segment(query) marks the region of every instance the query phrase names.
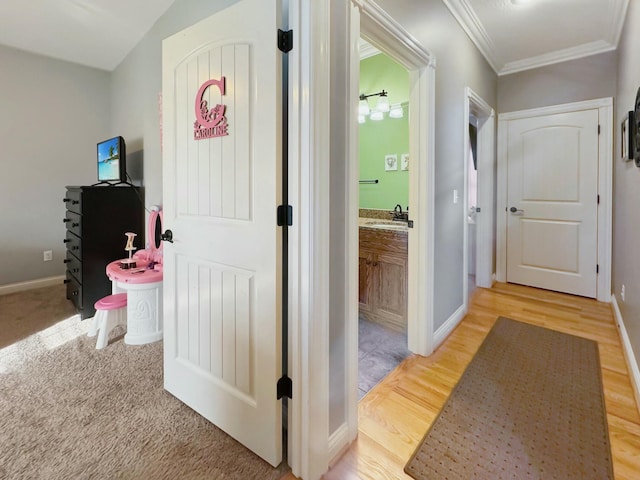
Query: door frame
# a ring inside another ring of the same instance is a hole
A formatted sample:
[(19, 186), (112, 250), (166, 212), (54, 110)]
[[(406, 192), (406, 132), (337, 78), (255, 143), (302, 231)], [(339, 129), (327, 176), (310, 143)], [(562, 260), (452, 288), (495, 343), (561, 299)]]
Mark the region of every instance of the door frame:
[[(422, 318), (410, 331), (412, 350), (427, 355), (433, 351), (434, 176), (435, 58), (420, 46), (418, 42), (371, 0), (350, 0), (346, 9), (348, 19), (340, 9), (331, 8), (332, 0), (314, 0), (314, 2), (288, 2), (286, 27), (293, 30), (294, 48), (289, 54), (289, 197), (293, 210), (293, 224), (289, 229), (289, 370), (293, 385), (292, 398), (288, 403), (288, 462), (296, 476), (315, 480), (326, 472), (330, 464), (356, 437), (358, 429), (357, 400), (357, 368), (358, 322), (344, 322), (344, 361), (346, 398), (341, 400), (345, 421), (335, 432), (329, 432), (330, 385), (329, 378), (330, 352), (335, 346), (329, 342), (330, 311), (330, 281), (343, 281), (348, 299), (344, 307), (344, 317), (357, 319), (358, 265), (358, 162), (349, 162), (344, 192), (340, 194), (344, 207), (339, 211), (329, 211), (326, 204), (331, 195), (330, 168), (332, 123), (343, 123), (346, 133), (345, 158), (357, 153), (357, 130), (358, 78), (353, 69), (359, 67), (358, 41), (362, 22), (372, 43), (409, 68), (413, 85), (409, 103), (423, 107), (411, 109), (410, 122), (420, 134), (412, 136), (410, 152), (414, 152), (412, 165), (416, 170), (413, 202), (419, 202), (422, 217), (413, 233), (418, 238), (413, 243), (418, 267), (410, 270), (414, 283), (423, 286), (424, 290), (409, 301), (410, 316)], [(329, 266), (329, 232), (337, 218), (344, 222), (345, 238), (341, 245), (348, 260), (338, 275)], [(349, 92), (350, 101), (343, 106), (331, 104), (331, 70), (345, 68), (350, 79), (342, 84)], [(332, 58), (333, 46), (332, 26), (333, 22), (346, 22), (348, 48), (339, 51), (345, 58)]]
[[(465, 90), (464, 117), (464, 139), (469, 139), (469, 125), (472, 114), (477, 120), (477, 143), (478, 205), (482, 209), (476, 217), (476, 285), (480, 287), (491, 288), (493, 281), (494, 247), (494, 209), (495, 187), (494, 177), (495, 165), (495, 112), (487, 102), (470, 88), (466, 86)], [(468, 180), (469, 148), (464, 148), (464, 202), (465, 208), (463, 213), (464, 231), (463, 263), (464, 309), (466, 313), (468, 306), (468, 235), (469, 231), (466, 206), (468, 202)]]
[(612, 240), (613, 135), (613, 98), (611, 97), (503, 113), (498, 115), (497, 197), (496, 208), (497, 243), (496, 250), (496, 281), (506, 282), (507, 252), (507, 175), (508, 121), (585, 110), (598, 109), (600, 133), (599, 137), (598, 184), (598, 193), (600, 200), (597, 212), (597, 263), (599, 267), (597, 278), (597, 300), (603, 302), (611, 302)]
[[(410, 351), (426, 356), (433, 352), (433, 290), (434, 240), (435, 114), (435, 57), (430, 53), (404, 28), (371, 0), (351, 0), (358, 9), (356, 15), (360, 20), (352, 22), (351, 41), (356, 50), (360, 36), (408, 70), (410, 82), (409, 111), (409, 153), (411, 160), (409, 183), (410, 194), (409, 201), (410, 210), (418, 213), (411, 216), (415, 227), (409, 230), (408, 277), (408, 347)], [(349, 201), (348, 220), (350, 227), (349, 258), (353, 268), (357, 273), (358, 243), (358, 191), (359, 167), (357, 162), (351, 162), (349, 173), (349, 186), (357, 185), (350, 193)], [(351, 104), (356, 110), (359, 98), (359, 55), (352, 58), (352, 73)], [(358, 124), (353, 122), (350, 129), (349, 139), (354, 159), (358, 156)], [(358, 277), (351, 278), (349, 298), (357, 319)], [(426, 287), (423, 291), (418, 291), (420, 286)]]

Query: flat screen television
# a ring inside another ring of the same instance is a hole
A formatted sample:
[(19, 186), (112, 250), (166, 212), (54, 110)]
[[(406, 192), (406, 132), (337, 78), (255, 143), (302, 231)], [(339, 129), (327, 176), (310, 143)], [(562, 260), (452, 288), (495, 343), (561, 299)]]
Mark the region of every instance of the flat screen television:
[(97, 144), (97, 156), (98, 182), (126, 182), (126, 147), (123, 137), (117, 136), (101, 142)]

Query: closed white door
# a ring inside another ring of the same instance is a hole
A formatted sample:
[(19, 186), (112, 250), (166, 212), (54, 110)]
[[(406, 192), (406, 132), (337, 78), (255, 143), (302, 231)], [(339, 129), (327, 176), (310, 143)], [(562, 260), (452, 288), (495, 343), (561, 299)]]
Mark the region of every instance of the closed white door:
[(280, 156), (281, 140), (281, 53), (277, 49), (277, 29), (280, 18), (279, 0), (243, 0), (163, 41), (163, 189), (164, 227), (173, 232), (173, 243), (164, 242), (164, 383), (168, 391), (274, 466), (282, 459), (282, 415), (276, 387), (281, 371), (281, 237), (276, 224), (276, 209), (279, 204), (281, 177)]
[(589, 297), (597, 297), (597, 272), (598, 144), (598, 109), (578, 111), (513, 120), (508, 123), (507, 164), (507, 281), (557, 291)]

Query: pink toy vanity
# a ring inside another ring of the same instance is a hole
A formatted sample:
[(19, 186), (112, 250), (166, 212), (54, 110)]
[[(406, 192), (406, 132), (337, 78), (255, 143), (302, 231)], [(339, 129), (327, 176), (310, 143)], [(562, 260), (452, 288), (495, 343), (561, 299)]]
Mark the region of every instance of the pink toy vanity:
[(106, 274), (112, 282), (112, 293), (127, 293), (127, 332), (124, 338), (126, 344), (138, 345), (154, 342), (163, 338), (163, 317), (162, 313), (163, 255), (160, 237), (162, 218), (162, 212), (158, 210), (151, 210), (147, 233), (148, 245), (146, 249), (138, 251), (132, 257), (135, 261), (136, 267), (125, 269), (121, 268), (122, 259), (109, 263), (106, 268)]

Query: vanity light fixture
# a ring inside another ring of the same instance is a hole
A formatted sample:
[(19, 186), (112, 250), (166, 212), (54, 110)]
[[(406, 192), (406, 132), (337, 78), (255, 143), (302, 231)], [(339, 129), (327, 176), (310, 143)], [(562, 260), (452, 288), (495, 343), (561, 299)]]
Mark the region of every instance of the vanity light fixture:
[[(385, 113), (389, 112), (389, 116), (392, 118), (402, 118), (403, 114), (402, 107), (400, 104), (395, 104), (392, 109), (390, 104), (387, 91), (383, 90), (379, 92), (371, 94), (362, 94), (359, 96), (358, 115), (358, 121), (360, 124), (365, 123), (367, 115), (371, 120), (378, 121), (383, 120)], [(368, 99), (375, 96), (379, 97), (373, 110), (369, 105)]]

